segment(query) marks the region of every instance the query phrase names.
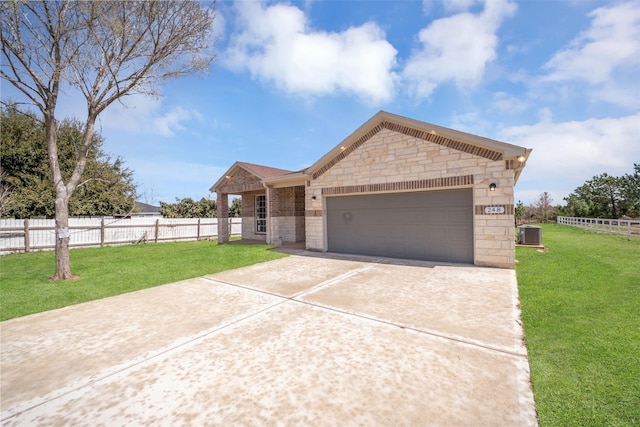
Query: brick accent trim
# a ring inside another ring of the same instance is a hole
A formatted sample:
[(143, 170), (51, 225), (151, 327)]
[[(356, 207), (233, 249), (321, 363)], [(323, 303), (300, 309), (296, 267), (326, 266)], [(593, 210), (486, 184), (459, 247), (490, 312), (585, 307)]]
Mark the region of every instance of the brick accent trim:
[(322, 217), (323, 215), (323, 211), (321, 210), (306, 210), (305, 212), (305, 216), (308, 217)]
[(373, 128), (355, 142), (346, 148), (337, 155), (313, 174), (313, 179), (316, 179), (336, 164), (343, 159), (349, 154), (354, 151), (364, 143), (384, 128), (383, 123), (380, 123)]
[(436, 188), (466, 186), (473, 185), (474, 181), (473, 175), (460, 176), (408, 181), (377, 184), (371, 184), (351, 186), (335, 187), (330, 187), (322, 188), (322, 195), (334, 195), (354, 193), (360, 193), (383, 192), (409, 190), (431, 189)]
[(405, 135), (424, 140), (450, 148), (494, 161), (502, 160), (503, 156), (501, 152), (477, 146), (453, 139), (410, 127), (394, 123), (383, 121), (374, 127), (361, 137), (330, 160), (312, 175), (313, 179), (316, 179), (323, 174), (349, 154), (358, 148), (365, 142), (374, 136), (383, 129), (391, 130)]
[[(499, 204), (497, 205), (475, 205), (475, 215), (513, 215), (514, 213), (514, 205), (512, 204)], [(500, 214), (496, 213), (490, 213), (492, 214), (485, 213), (485, 208), (487, 207), (503, 207), (505, 212)]]
[(425, 131), (393, 123), (383, 122), (383, 126), (387, 129), (413, 137), (425, 140), (450, 148), (460, 151), (489, 159), (495, 161), (502, 160), (503, 156), (500, 152), (486, 148), (480, 147)]

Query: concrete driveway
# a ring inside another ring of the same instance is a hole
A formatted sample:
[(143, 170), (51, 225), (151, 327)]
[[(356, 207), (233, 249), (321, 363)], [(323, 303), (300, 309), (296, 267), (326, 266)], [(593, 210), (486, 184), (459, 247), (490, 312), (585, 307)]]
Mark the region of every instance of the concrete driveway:
[(312, 425), (317, 426), (370, 425), (406, 426), (429, 425), (536, 426), (535, 408), (529, 381), (528, 363), (519, 316), (515, 271), (467, 266), (298, 252), (288, 258), (20, 318), (1, 323), (1, 425), (108, 425)]

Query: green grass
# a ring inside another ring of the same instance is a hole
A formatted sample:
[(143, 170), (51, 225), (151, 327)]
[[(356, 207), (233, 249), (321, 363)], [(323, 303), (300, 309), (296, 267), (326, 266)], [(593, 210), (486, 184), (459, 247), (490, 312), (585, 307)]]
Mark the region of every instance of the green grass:
[(275, 259), (287, 255), (268, 251), (269, 245), (218, 245), (212, 241), (168, 243), (81, 249), (71, 250), (72, 273), (80, 276), (80, 280), (64, 282), (51, 282), (47, 279), (55, 273), (55, 255), (52, 251), (0, 256), (0, 320), (4, 320), (155, 286)]
[(549, 251), (542, 253), (533, 248), (517, 247), (517, 273), (525, 333), (530, 362), (533, 386), (540, 426), (625, 426), (640, 425), (640, 238), (628, 241), (626, 237), (604, 235), (554, 224), (542, 225), (542, 240)]

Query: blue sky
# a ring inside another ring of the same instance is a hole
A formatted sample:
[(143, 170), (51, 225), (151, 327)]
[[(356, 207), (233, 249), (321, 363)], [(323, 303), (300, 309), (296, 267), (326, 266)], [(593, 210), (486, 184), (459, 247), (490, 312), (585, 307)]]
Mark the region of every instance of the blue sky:
[[(184, 197), (209, 197), (209, 188), (237, 159), (295, 171), (310, 165), (378, 111), (384, 111), (534, 149), (516, 187), (516, 199), (528, 204), (547, 190), (557, 204), (584, 181), (603, 172), (619, 176), (632, 171), (634, 162), (640, 164), (640, 1), (447, 0), (403, 1), (308, 1), (300, 2), (218, 1), (217, 10), (218, 55), (207, 75), (183, 78), (165, 83), (160, 100), (132, 95), (121, 105), (112, 105), (102, 115), (98, 124), (108, 153), (122, 157), (134, 172), (141, 200), (152, 204)], [(69, 93), (60, 104), (59, 115), (83, 115), (82, 102)]]

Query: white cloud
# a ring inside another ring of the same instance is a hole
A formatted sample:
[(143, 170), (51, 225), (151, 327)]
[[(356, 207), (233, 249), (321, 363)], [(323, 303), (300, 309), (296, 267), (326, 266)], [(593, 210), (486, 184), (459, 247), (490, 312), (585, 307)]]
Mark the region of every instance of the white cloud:
[[(421, 30), (418, 37), (422, 45), (420, 50), (411, 55), (402, 74), (408, 81), (410, 89), (419, 96), (429, 96), (438, 85), (451, 80), (460, 87), (474, 87), (480, 82), (487, 64), (496, 58), (496, 51), (498, 44), (497, 30), (505, 19), (513, 15), (517, 8), (515, 4), (508, 0), (489, 1), (485, 3), (483, 11), (479, 14), (461, 13), (448, 17), (435, 20), (427, 27)], [(459, 2), (458, 7), (470, 7), (472, 2)]]
[(124, 99), (124, 104), (112, 104), (99, 118), (99, 124), (106, 128), (134, 134), (149, 134), (169, 137), (186, 130), (189, 122), (202, 120), (202, 116), (197, 110), (185, 108), (179, 105), (167, 109), (162, 105), (162, 100), (141, 95), (133, 95)]
[(451, 115), (448, 126), (453, 129), (478, 135), (489, 135), (495, 127), (495, 123), (491, 120), (487, 119), (485, 115), (477, 111), (462, 113), (455, 112)]
[(467, 11), (474, 5), (481, 2), (478, 0), (446, 0), (442, 2), (444, 3), (446, 9), (452, 11), (456, 12), (461, 11)]
[(351, 27), (341, 33), (312, 30), (303, 11), (293, 5), (279, 4), (267, 6), (258, 2), (239, 2), (236, 7), (239, 15), (238, 23), (240, 31), (231, 35), (231, 43), (223, 61), (228, 67), (237, 70), (247, 69), (254, 77), (273, 83), (289, 93), (305, 95), (323, 95), (338, 91), (350, 93), (374, 103), (388, 102), (393, 96), (396, 77), (392, 70), (396, 64), (396, 50), (385, 38), (385, 34), (375, 23), (369, 22), (357, 27)]
[(423, 0), (423, 9), (427, 15), (430, 10), (435, 3), (441, 3), (445, 10), (452, 12), (457, 12), (468, 11), (473, 6), (481, 3), (481, 0)]
[(547, 80), (555, 81), (581, 79), (593, 84), (605, 83), (611, 79), (613, 73), (617, 68), (626, 67), (636, 67), (640, 62), (640, 2), (631, 2), (610, 7), (604, 7), (596, 9), (589, 14), (592, 18), (591, 26), (570, 43), (567, 48), (557, 53), (545, 66), (551, 72), (546, 76)]
[(528, 103), (522, 100), (522, 98), (516, 97), (508, 93), (499, 91), (501, 92), (495, 92), (492, 96), (491, 105), (490, 109), (500, 112), (511, 113), (520, 112), (525, 110), (529, 107)]
[(554, 55), (543, 67), (549, 72), (541, 78), (542, 82), (560, 83), (566, 86), (564, 90), (571, 89), (571, 93), (586, 94), (591, 103), (602, 101), (635, 110), (640, 107), (640, 88), (638, 84), (638, 75), (640, 75), (640, 2), (630, 2), (609, 7), (603, 7), (596, 9), (589, 14), (592, 20), (590, 27), (573, 40), (568, 46)]
[(506, 127), (500, 133), (500, 140), (533, 149), (519, 185), (524, 181), (541, 182), (547, 187), (537, 189), (538, 193), (556, 189), (570, 191), (594, 176), (605, 172), (617, 176), (632, 172), (633, 163), (640, 159), (640, 145), (637, 138), (640, 133), (640, 114), (617, 118), (593, 119), (554, 123), (548, 109), (540, 113), (540, 121), (533, 125)]
[(202, 115), (196, 110), (190, 109), (186, 109), (181, 106), (178, 106), (161, 115), (152, 119), (153, 127), (159, 134), (166, 136), (172, 136), (176, 132), (180, 132), (186, 130), (184, 123), (193, 120), (202, 121)]

